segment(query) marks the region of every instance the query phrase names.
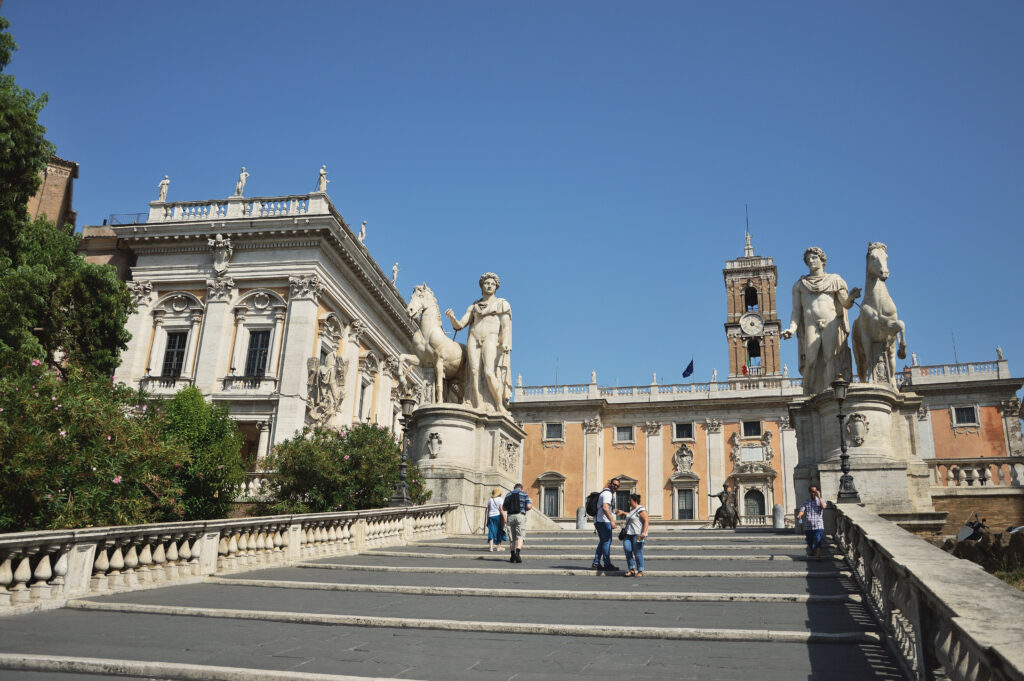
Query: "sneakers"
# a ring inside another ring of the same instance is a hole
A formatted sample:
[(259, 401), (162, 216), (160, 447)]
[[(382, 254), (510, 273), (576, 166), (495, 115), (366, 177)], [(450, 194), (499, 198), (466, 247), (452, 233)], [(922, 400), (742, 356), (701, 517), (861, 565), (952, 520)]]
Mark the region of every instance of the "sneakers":
[(600, 563), (594, 563), (591, 565), (591, 569), (595, 570), (599, 570), (602, 568), (601, 567)]

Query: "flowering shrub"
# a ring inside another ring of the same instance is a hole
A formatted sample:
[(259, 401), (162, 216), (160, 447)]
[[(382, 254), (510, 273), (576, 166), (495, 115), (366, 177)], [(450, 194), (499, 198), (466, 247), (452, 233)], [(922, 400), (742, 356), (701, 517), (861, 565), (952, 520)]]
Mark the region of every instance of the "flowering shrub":
[(138, 404), (138, 395), (127, 387), (111, 385), (109, 378), (95, 378), (71, 371), (65, 381), (40, 362), (33, 362), (25, 372), (6, 371), (0, 379), (0, 532), (141, 523), (181, 519), (184, 515), (182, 488), (176, 477), (177, 466), (189, 456), (181, 445), (162, 439), (155, 420), (129, 417), (132, 406)]
[[(264, 461), (263, 469), (276, 472), (270, 483), (271, 502), (264, 509), (270, 513), (292, 513), (354, 510), (385, 507), (392, 496), (399, 477), (400, 450), (390, 430), (375, 424), (360, 424), (350, 429), (307, 428), (293, 438), (278, 444)], [(406, 468), (411, 499), (418, 505), (430, 498), (418, 468), (412, 463)]]

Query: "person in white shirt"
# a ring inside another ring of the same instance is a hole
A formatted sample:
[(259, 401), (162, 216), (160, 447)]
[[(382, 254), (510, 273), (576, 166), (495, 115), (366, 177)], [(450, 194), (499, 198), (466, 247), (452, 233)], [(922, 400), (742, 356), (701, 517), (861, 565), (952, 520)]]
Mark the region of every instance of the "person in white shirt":
[(502, 504), (504, 497), (500, 488), (493, 488), (491, 497), (487, 502), (485, 511), (486, 515), (485, 520), (488, 536), (489, 552), (504, 551), (501, 542), (507, 539), (504, 529), (506, 518), (506, 513), (502, 508)]
[(611, 564), (610, 557), (612, 534), (615, 524), (614, 504), (615, 494), (621, 484), (618, 479), (613, 478), (609, 481), (608, 485), (600, 494), (598, 501), (598, 510), (594, 520), (594, 525), (598, 535), (599, 539), (592, 565), (592, 569), (611, 571), (619, 571), (617, 567)]

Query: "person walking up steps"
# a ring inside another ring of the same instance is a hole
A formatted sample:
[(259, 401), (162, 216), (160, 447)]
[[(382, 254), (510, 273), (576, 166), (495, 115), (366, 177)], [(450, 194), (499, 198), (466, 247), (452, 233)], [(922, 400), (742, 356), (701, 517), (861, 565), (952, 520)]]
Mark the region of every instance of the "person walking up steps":
[(504, 497), (500, 488), (494, 487), (491, 497), (486, 504), (485, 517), (488, 538), (489, 552), (505, 550), (500, 544), (508, 539), (505, 534), (506, 514), (502, 507)]
[(532, 507), (532, 503), (528, 495), (524, 492), (522, 483), (516, 483), (512, 491), (506, 495), (502, 507), (507, 515), (507, 521), (510, 546), (510, 563), (522, 563), (520, 552), (522, 547), (525, 531), (527, 513)]
[(644, 577), (644, 557), (643, 552), (644, 544), (649, 528), (649, 515), (645, 507), (640, 504), (641, 498), (639, 494), (629, 494), (630, 512), (617, 510), (616, 515), (626, 516), (624, 530), (626, 535), (623, 544), (628, 570), (624, 576), (629, 577)]
[(618, 479), (612, 478), (605, 489), (599, 495), (597, 513), (594, 518), (594, 526), (599, 538), (593, 561), (592, 569), (611, 571), (617, 571), (620, 569), (610, 563), (610, 552), (613, 529), (615, 525), (614, 518), (614, 494), (621, 484)]

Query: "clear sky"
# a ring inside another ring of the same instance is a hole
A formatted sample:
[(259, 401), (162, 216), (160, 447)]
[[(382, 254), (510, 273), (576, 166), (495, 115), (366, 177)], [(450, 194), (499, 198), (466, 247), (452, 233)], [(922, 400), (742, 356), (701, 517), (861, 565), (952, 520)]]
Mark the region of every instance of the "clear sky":
[[(742, 254), (745, 203), (757, 254), (774, 256), (779, 272), (779, 315), (788, 320), (790, 287), (805, 270), (800, 254), (811, 244), (828, 251), (828, 269), (863, 287), (866, 243), (888, 243), (891, 291), (921, 364), (953, 362), (953, 333), (961, 361), (992, 360), (1001, 344), (1015, 374), (1024, 374), (1021, 274), (1024, 167), (1024, 2), (1008, 2), (468, 2), (93, 2), (6, 0), (0, 8), (21, 48), (8, 70), (22, 86), (51, 96), (41, 118), (61, 156), (82, 164), (74, 195), (80, 224), (98, 224), (110, 214), (146, 211), (164, 174), (171, 176), (169, 200), (219, 199), (232, 193), (240, 165), (250, 171), (247, 196), (311, 192), (320, 164), (328, 164), (331, 198), (350, 224), (368, 220), (367, 246), (386, 272), (399, 261), (399, 288), (407, 298), (414, 284), (428, 282), (444, 306), (461, 311), (477, 296), (481, 272), (497, 271), (514, 313), (512, 371), (535, 383), (584, 383), (595, 368), (601, 385), (675, 382), (693, 355), (696, 381), (727, 374), (723, 262)], [(795, 340), (783, 342), (783, 359), (796, 374)]]

